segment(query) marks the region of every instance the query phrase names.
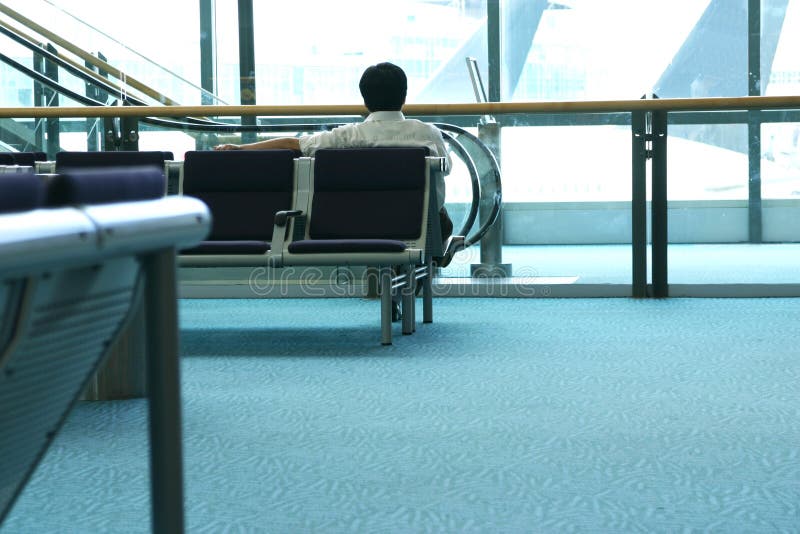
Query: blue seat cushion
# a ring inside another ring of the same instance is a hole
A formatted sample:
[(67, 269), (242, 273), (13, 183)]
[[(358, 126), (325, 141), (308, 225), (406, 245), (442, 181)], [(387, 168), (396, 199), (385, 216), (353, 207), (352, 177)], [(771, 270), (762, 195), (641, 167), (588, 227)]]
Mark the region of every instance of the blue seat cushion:
[(17, 212), (31, 210), (42, 206), (44, 201), (45, 187), (42, 181), (32, 172), (30, 173), (22, 173), (8, 174), (0, 176), (0, 213)]
[(289, 252), (299, 254), (326, 253), (361, 253), (402, 252), (407, 249), (407, 245), (402, 241), (383, 239), (309, 239), (290, 243), (288, 247)]
[(182, 250), (180, 254), (193, 255), (226, 255), (231, 254), (235, 255), (256, 254), (264, 254), (271, 249), (270, 242), (249, 240), (243, 240), (241, 241), (203, 241), (198, 246), (188, 249)]

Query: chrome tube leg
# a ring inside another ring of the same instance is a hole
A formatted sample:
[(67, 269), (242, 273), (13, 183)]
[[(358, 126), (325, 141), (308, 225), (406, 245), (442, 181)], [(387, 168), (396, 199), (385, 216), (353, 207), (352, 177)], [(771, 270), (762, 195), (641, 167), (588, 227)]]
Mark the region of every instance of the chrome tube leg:
[(405, 279), (405, 284), (401, 286), (402, 310), (402, 335), (408, 335), (412, 334), (414, 330), (414, 317), (413, 313), (414, 303), (414, 285), (415, 273), (413, 265), (408, 265), (403, 268)]
[(423, 323), (433, 323), (432, 289), (433, 266), (431, 261), (429, 260), (426, 267), (427, 273), (423, 282)]
[(380, 270), (380, 278), (378, 290), (381, 300), (381, 343), (384, 345), (392, 345), (392, 339), (392, 269), (389, 267), (382, 267)]
[(152, 527), (153, 533), (183, 533), (184, 527), (183, 481), (178, 330), (175, 249), (167, 249), (147, 256), (144, 260), (145, 284), (145, 308), (147, 339), (146, 350), (149, 415)]

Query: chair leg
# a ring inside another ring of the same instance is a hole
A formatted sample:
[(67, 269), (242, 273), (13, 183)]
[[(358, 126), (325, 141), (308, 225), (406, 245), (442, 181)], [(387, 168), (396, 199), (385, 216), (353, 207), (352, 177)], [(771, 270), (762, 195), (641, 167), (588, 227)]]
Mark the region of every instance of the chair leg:
[(433, 323), (432, 289), (432, 280), (434, 269), (431, 261), (428, 261), (426, 268), (427, 270), (427, 274), (423, 280), (423, 323)]
[(402, 335), (409, 335), (413, 333), (414, 329), (414, 282), (415, 274), (413, 266), (404, 266), (403, 271), (405, 278), (405, 283), (400, 288), (402, 303)]
[(378, 287), (378, 291), (381, 301), (381, 341), (382, 345), (392, 345), (392, 339), (392, 269), (389, 267), (384, 267), (380, 269), (380, 279)]
[(410, 273), (412, 274), (410, 282), (411, 284), (409, 291), (411, 296), (410, 299), (411, 305), (410, 307), (412, 332), (416, 332), (416, 321), (417, 287), (418, 283), (417, 280), (416, 267), (411, 265), (410, 269)]

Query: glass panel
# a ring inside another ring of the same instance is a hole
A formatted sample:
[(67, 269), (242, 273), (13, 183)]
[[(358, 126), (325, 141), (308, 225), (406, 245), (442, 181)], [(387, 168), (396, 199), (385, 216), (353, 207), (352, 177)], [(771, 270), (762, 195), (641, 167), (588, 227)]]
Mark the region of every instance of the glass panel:
[[(216, 91), (221, 100), (233, 105), (241, 105), (240, 95), (238, 17), (236, 2), (214, 2), (215, 9), (214, 14), (214, 29), (216, 33), (215, 48), (215, 59), (216, 63), (214, 67)], [(293, 42), (299, 38), (296, 32), (294, 37), (278, 48), (282, 53), (284, 48), (291, 48)], [(255, 57), (258, 62), (258, 50)], [(268, 102), (273, 105), (280, 102)], [(275, 20), (270, 17), (266, 20)]]
[[(539, 126), (507, 127), (502, 130), (501, 166), (503, 179), (503, 262), (512, 264), (512, 275), (546, 284), (601, 283), (629, 284), (631, 280), (631, 254), (630, 247), (631, 151), (630, 128), (625, 126), (566, 126)], [(465, 262), (480, 263), (478, 249), (468, 251), (460, 265), (450, 268), (449, 275), (470, 276)], [(571, 119), (565, 115), (562, 120), (567, 124)]]
[(630, 201), (631, 195), (630, 126), (565, 126), (550, 127), (507, 127), (502, 129), (502, 144), (503, 198), (505, 202), (575, 202)]
[[(257, 73), (257, 102), (265, 104), (305, 104), (362, 103), (357, 82), (367, 66), (383, 61), (395, 62), (407, 72), (409, 85), (407, 101), (413, 103), (473, 101), (474, 97), (465, 62), (466, 56), (477, 56), (485, 68), (486, 44), (485, 0), (470, 2), (430, 2), (426, 1), (378, 2), (371, 0), (313, 0), (305, 2), (254, 2), (255, 42)], [(219, 85), (230, 84), (231, 56), (221, 57), (220, 70), (226, 78)], [(238, 67), (236, 67), (236, 86), (238, 92)], [(297, 21), (287, 25), (276, 21)]]
[(762, 34), (762, 79), (766, 80), (764, 95), (796, 95), (800, 90), (800, 58), (796, 52), (800, 47), (800, 2), (794, 1), (763, 0), (762, 7), (762, 17), (763, 21)]
[[(777, 148), (790, 142), (794, 124), (765, 124), (762, 128), (763, 149), (762, 166), (762, 203), (760, 213), (762, 218), (764, 242), (778, 241), (783, 244), (751, 243), (751, 221), (749, 202), (748, 155), (746, 149), (747, 125), (705, 125), (670, 127), (668, 155), (669, 235), (668, 267), (670, 284), (702, 284), (797, 283), (796, 259), (800, 253), (800, 245), (789, 243), (800, 241), (800, 202), (793, 200), (769, 201), (768, 195), (784, 198), (798, 188), (798, 172), (791, 168), (792, 157)], [(770, 156), (769, 139), (773, 148)]]
[[(707, 73), (740, 62), (746, 67), (746, 12), (741, 9), (740, 2), (721, 2), (724, 8), (703, 17), (709, 6), (709, 0), (644, 1), (640, 0), (617, 0), (600, 2), (588, 0), (542, 3), (541, 18), (532, 41), (525, 37), (530, 34), (518, 29), (506, 31), (518, 36), (507, 45), (528, 50), (528, 54), (516, 54), (522, 61), (514, 65), (514, 55), (506, 54), (506, 77), (503, 83), (514, 83), (507, 91), (513, 101), (542, 100), (589, 100), (637, 98), (654, 90), (662, 97), (684, 97), (699, 92), (702, 81), (694, 80), (697, 73)], [(712, 18), (728, 24), (724, 38), (707, 30)], [(725, 43), (731, 37), (745, 46), (744, 57)], [(720, 95), (727, 91), (721, 86), (702, 89), (710, 95)], [(733, 37), (737, 27), (743, 26), (744, 30), (739, 39)], [(743, 74), (742, 83), (746, 95), (746, 78)], [(519, 22), (512, 15), (510, 25)]]
[(761, 129), (762, 135), (762, 156), (761, 163), (762, 199), (793, 199), (800, 200), (800, 123), (779, 123), (777, 124), (763, 124)]
[(668, 129), (668, 190), (669, 200), (747, 200), (748, 196), (748, 182), (747, 126), (738, 124), (731, 125), (670, 125)]

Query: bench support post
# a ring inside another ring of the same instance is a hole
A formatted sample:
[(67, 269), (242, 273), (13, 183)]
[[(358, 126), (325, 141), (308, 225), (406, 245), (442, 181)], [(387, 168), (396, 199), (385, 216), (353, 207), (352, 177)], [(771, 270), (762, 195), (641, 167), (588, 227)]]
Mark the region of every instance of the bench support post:
[(151, 453), (150, 464), (151, 472), (152, 532), (178, 534), (184, 531), (183, 489), (179, 367), (178, 325), (175, 250), (171, 248), (148, 255), (144, 258), (145, 286), (145, 310), (147, 329), (147, 382), (149, 402), (149, 421)]

